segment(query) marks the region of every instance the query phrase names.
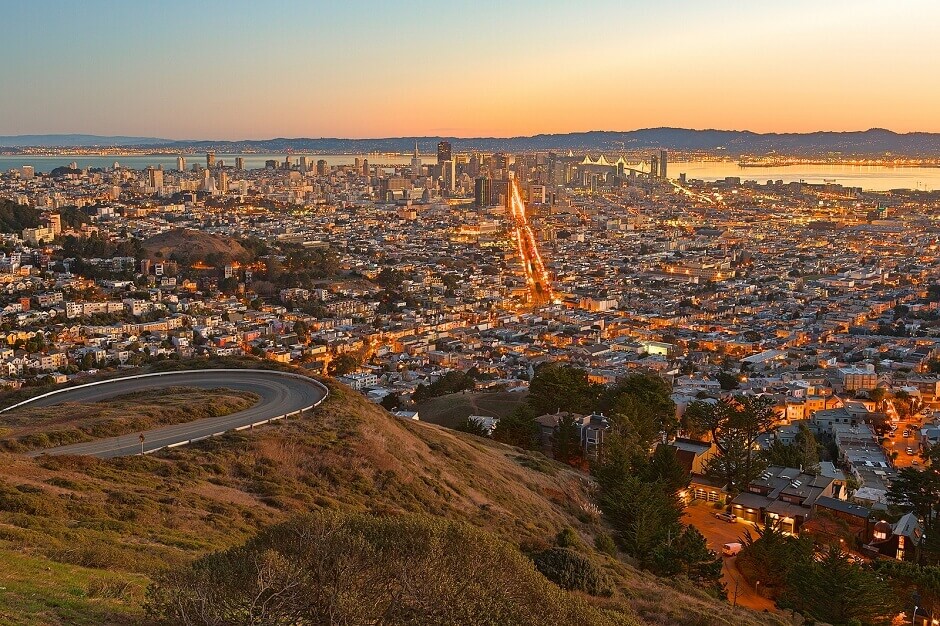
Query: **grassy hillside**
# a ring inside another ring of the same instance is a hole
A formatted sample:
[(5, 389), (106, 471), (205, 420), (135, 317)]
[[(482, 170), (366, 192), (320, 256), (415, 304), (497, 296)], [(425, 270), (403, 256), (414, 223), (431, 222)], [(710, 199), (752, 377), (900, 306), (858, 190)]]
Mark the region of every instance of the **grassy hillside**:
[(523, 392), (507, 392), (482, 392), (449, 394), (441, 397), (431, 399), (418, 405), (419, 416), (422, 421), (454, 428), (463, 420), (471, 415), (481, 415), (501, 418), (508, 415), (525, 400), (527, 394)]
[(246, 258), (248, 252), (238, 242), (233, 239), (187, 229), (174, 229), (152, 236), (143, 242), (144, 251), (152, 258), (161, 259), (168, 259), (171, 255), (175, 254), (182, 258), (194, 260), (205, 260), (211, 256), (218, 257), (227, 261)]
[[(234, 434), (152, 456), (102, 460), (84, 457), (28, 458), (0, 451), (0, 623), (6, 624), (147, 624), (142, 606), (146, 585), (153, 576), (182, 566), (205, 554), (243, 543), (261, 529), (300, 513), (318, 510), (386, 515), (418, 513), (467, 522), (519, 547), (545, 547), (564, 526), (574, 527), (588, 547), (603, 529), (592, 505), (586, 477), (537, 455), (429, 425), (398, 420), (346, 388), (334, 387), (330, 399), (313, 415), (251, 432)], [(610, 598), (585, 597), (597, 607), (617, 613), (626, 624), (776, 624), (775, 618), (729, 607), (681, 581), (664, 581), (587, 548), (610, 575), (615, 590)]]
[(183, 387), (170, 387), (130, 394), (92, 404), (66, 403), (52, 407), (25, 407), (0, 414), (0, 448), (12, 452), (21, 452), (127, 434), (208, 417), (222, 416), (244, 410), (256, 404), (259, 398), (255, 393), (225, 389), (213, 390)]

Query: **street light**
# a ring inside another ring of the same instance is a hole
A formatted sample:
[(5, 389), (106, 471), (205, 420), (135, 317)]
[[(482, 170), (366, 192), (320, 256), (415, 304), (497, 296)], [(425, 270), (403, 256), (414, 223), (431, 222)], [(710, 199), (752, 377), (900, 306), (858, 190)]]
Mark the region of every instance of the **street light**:
[(144, 453), (144, 448), (145, 438), (144, 434), (141, 433), (139, 436), (140, 448), (140, 454), (143, 455)]

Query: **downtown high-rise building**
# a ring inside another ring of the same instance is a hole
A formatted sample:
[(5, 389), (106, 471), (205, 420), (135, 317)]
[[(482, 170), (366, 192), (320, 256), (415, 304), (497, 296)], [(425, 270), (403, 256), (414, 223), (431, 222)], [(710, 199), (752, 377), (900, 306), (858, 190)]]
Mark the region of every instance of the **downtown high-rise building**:
[(324, 176), (328, 173), (328, 168), (327, 161), (323, 159), (319, 159), (316, 164), (316, 172), (317, 176)]
[(447, 160), (441, 163), (442, 172), (442, 176), (444, 184), (444, 189), (449, 192), (453, 192), (456, 188), (456, 163), (452, 160)]
[(243, 170), (244, 168), (244, 161), (243, 157), (236, 157), (235, 160), (235, 169), (238, 170)]
[(181, 155), (177, 157), (177, 171), (181, 172), (185, 171), (186, 165), (186, 160), (184, 156)]
[(475, 206), (482, 208), (489, 205), (490, 203), (491, 188), (489, 179), (485, 177), (480, 177), (474, 180), (474, 202)]
[(416, 178), (421, 175), (422, 164), (421, 159), (419, 155), (418, 148), (418, 144), (416, 140), (413, 155), (411, 161), (412, 176)]
[(649, 178), (659, 178), (659, 161), (658, 157), (654, 155), (650, 159), (650, 165)]
[(437, 150), (437, 163), (442, 164), (448, 161), (452, 161), (452, 147), (450, 142), (446, 141), (442, 141), (438, 143)]
[(146, 185), (152, 193), (162, 193), (164, 185), (162, 168), (149, 167), (147, 170), (147, 178)]
[(659, 177), (663, 179), (667, 179), (667, 151), (663, 149), (659, 153)]
[(206, 154), (206, 169), (210, 169), (214, 168), (215, 164), (215, 151), (208, 151)]

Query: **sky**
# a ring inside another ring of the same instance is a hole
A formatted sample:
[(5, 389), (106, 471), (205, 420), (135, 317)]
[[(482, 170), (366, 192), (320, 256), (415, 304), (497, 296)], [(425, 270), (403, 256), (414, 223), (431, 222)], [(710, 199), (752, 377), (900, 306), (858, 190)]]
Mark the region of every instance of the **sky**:
[(511, 136), (596, 130), (625, 130), (663, 126), (782, 132), (887, 128), (900, 132), (940, 130), (940, 36), (940, 3), (933, 0), (589, 0), (460, 0), (410, 1), (152, 0), (8, 1), (0, 5), (0, 135), (67, 133), (148, 136), (176, 139), (259, 139), (275, 137)]

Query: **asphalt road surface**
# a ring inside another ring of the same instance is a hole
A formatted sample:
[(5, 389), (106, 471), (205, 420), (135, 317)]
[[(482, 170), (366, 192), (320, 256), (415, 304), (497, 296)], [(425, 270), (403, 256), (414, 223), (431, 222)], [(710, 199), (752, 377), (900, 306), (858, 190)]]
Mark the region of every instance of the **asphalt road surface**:
[(246, 410), (219, 417), (212, 417), (163, 427), (143, 432), (35, 451), (30, 455), (53, 454), (89, 455), (104, 458), (141, 454), (140, 434), (144, 435), (143, 450), (147, 452), (171, 445), (217, 434), (311, 407), (326, 396), (326, 390), (311, 379), (275, 371), (257, 370), (194, 370), (140, 378), (121, 378), (95, 385), (70, 388), (49, 397), (40, 397), (25, 404), (29, 407), (52, 406), (67, 402), (96, 402), (141, 391), (180, 386), (210, 389), (219, 388), (253, 392), (260, 397), (259, 402)]

